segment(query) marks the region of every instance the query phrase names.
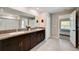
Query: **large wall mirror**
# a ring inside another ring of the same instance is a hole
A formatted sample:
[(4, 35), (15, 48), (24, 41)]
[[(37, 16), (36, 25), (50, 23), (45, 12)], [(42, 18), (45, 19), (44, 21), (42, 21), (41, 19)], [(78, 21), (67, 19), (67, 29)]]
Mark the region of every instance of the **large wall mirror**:
[(26, 28), (26, 26), (36, 27), (35, 26), (35, 16), (27, 13), (25, 13), (21, 11), (16, 10), (8, 7), (0, 7), (0, 30), (5, 30), (18, 29)]
[(35, 27), (35, 19), (27, 18), (22, 18), (18, 20), (16, 19), (12, 19), (4, 18), (0, 18), (0, 30), (5, 30), (18, 29), (22, 29), (27, 27), (25, 26), (30, 26), (31, 28)]

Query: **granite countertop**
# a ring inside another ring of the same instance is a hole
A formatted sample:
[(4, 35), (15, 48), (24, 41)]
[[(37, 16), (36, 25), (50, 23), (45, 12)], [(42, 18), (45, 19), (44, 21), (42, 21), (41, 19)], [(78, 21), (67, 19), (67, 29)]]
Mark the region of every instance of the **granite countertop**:
[(21, 35), (30, 33), (40, 31), (45, 29), (38, 29), (40, 28), (36, 29), (25, 31), (20, 31), (9, 33), (4, 34), (0, 34), (0, 40), (1, 40), (13, 37)]

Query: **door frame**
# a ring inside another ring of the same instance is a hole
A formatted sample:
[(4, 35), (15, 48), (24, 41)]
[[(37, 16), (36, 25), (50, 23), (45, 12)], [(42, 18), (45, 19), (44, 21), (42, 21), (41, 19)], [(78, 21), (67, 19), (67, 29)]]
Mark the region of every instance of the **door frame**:
[(75, 43), (75, 48), (78, 48), (78, 11), (77, 10), (73, 10), (72, 12), (76, 11), (76, 15), (75, 18), (76, 16), (75, 23), (76, 21), (75, 28), (75, 32), (76, 30), (75, 35), (76, 35), (75, 39), (76, 45)]
[[(75, 37), (76, 41), (76, 48), (78, 48), (78, 43), (79, 45), (78, 40), (78, 14), (79, 16), (77, 9), (76, 11), (76, 27), (75, 25), (76, 29), (76, 33), (75, 31), (76, 35), (76, 39)], [(67, 15), (63, 15), (58, 18), (60, 19), (69, 18), (71, 18), (66, 16), (70, 14), (65, 14)], [(62, 20), (59, 20), (59, 27), (60, 29), (60, 21)], [(59, 32), (59, 36), (60, 38), (60, 34)], [(72, 12), (73, 12), (73, 11), (72, 10)], [(59, 31), (60, 31), (61, 30), (59, 30)]]
[(76, 48), (78, 48), (78, 13), (77, 12), (79, 11), (76, 11)]
[(63, 19), (70, 19), (70, 13), (62, 15), (61, 15), (59, 17), (59, 22), (58, 20), (59, 25), (58, 23), (59, 28), (58, 33), (59, 31), (58, 36), (59, 34), (59, 40), (60, 38), (60, 31), (61, 25), (60, 27), (62, 19), (63, 21), (67, 21)]

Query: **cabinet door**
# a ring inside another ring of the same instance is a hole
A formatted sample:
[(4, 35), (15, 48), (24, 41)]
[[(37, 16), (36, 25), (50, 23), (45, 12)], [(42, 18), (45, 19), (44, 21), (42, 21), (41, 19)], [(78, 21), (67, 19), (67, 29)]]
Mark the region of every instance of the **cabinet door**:
[(37, 35), (35, 31), (33, 34), (32, 32), (30, 38), (31, 36), (31, 48), (32, 48), (37, 45)]
[(37, 43), (40, 43), (41, 41), (41, 31), (39, 31), (35, 34), (37, 34)]
[(23, 51), (27, 51), (30, 50), (30, 46), (31, 48), (30, 43), (30, 36), (31, 35), (27, 34), (25, 36), (24, 34), (24, 39), (22, 41), (23, 46), (22, 44)]
[(39, 43), (45, 39), (45, 31), (43, 30), (44, 31), (40, 31), (37, 33), (38, 37), (37, 35), (38, 39), (38, 43)]
[(16, 37), (12, 38), (6, 39), (2, 41), (2, 50), (5, 51), (19, 51), (20, 48), (19, 45), (18, 37)]
[(2, 49), (2, 41), (0, 39), (0, 52)]
[(45, 38), (45, 30), (41, 31), (41, 40), (42, 42)]
[(45, 31), (40, 31), (32, 33), (31, 34), (31, 48), (32, 48), (45, 39)]
[(30, 50), (30, 41), (29, 34), (26, 34), (18, 36), (18, 43), (17, 41), (19, 49), (21, 51), (26, 51)]

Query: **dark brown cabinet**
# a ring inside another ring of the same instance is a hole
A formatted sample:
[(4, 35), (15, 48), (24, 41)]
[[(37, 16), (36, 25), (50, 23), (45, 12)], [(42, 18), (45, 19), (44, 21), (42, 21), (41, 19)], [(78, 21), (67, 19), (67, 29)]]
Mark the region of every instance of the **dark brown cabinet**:
[(0, 41), (0, 51), (27, 51), (34, 47), (35, 46), (43, 40), (45, 39), (45, 30), (41, 30), (43, 31), (39, 31), (26, 34), (13, 37), (7, 39), (1, 40)]
[(39, 31), (31, 34), (31, 48), (32, 48), (38, 44), (45, 39), (45, 30), (41, 30), (43, 31)]
[(36, 33), (38, 34), (37, 37), (37, 44), (41, 42), (41, 32), (40, 31)]
[(32, 35), (30, 36), (31, 38), (31, 48), (34, 48), (32, 47), (36, 46), (37, 42), (37, 34), (35, 32), (30, 34)]
[(20, 40), (18, 40), (18, 37), (12, 37), (14, 38), (10, 38), (8, 39), (2, 40), (2, 50), (5, 51), (19, 51), (20, 49), (19, 45), (20, 43), (19, 44)]
[(40, 38), (42, 42), (45, 38), (45, 31), (41, 31), (40, 34)]
[(30, 50), (30, 35), (28, 34), (26, 34), (25, 37), (21, 42), (21, 47), (23, 51), (27, 51)]

